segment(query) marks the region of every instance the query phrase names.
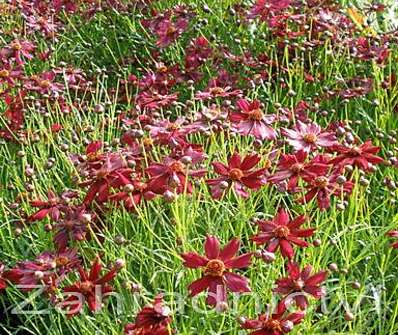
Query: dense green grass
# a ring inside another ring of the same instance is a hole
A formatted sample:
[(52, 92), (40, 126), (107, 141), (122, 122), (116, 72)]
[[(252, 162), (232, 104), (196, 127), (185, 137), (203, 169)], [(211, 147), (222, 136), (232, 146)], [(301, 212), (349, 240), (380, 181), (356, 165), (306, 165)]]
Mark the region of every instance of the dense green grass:
[[(105, 227), (98, 236), (102, 241), (95, 239), (77, 244), (80, 253), (87, 262), (100, 253), (105, 264), (120, 258), (125, 259), (126, 265), (115, 281), (115, 289), (120, 295), (122, 309), (118, 311), (115, 297), (110, 299), (103, 310), (95, 315), (87, 311), (69, 320), (38, 296), (25, 309), (50, 309), (51, 313), (13, 316), (9, 309), (32, 294), (24, 294), (15, 289), (9, 289), (0, 296), (0, 309), (7, 310), (0, 322), (0, 334), (120, 334), (125, 324), (132, 321), (137, 311), (158, 292), (165, 292), (167, 301), (175, 312), (173, 324), (180, 334), (241, 334), (236, 316), (255, 316), (255, 296), (240, 298), (237, 306), (221, 314), (206, 308), (203, 296), (198, 300), (202, 313), (194, 310), (186, 287), (199, 276), (199, 272), (183, 268), (179, 253), (189, 251), (202, 252), (206, 233), (217, 235), (224, 244), (235, 236), (241, 237), (244, 251), (255, 251), (255, 246), (249, 239), (257, 230), (250, 219), (272, 217), (278, 207), (287, 207), (292, 216), (306, 214), (309, 218), (307, 225), (318, 228), (314, 237), (322, 240), (321, 245), (297, 253), (302, 264), (312, 264), (316, 270), (325, 269), (332, 263), (337, 263), (339, 270), (330, 274), (326, 283), (327, 295), (322, 301), (324, 314), (317, 309), (322, 303), (313, 302), (304, 321), (292, 334), (398, 334), (398, 309), (397, 252), (390, 248), (390, 239), (384, 234), (398, 226), (396, 192), (387, 190), (383, 182), (384, 178), (397, 179), (397, 169), (382, 165), (373, 175), (368, 176), (370, 183), (367, 187), (357, 184), (345, 210), (339, 211), (334, 204), (327, 212), (320, 212), (314, 202), (304, 206), (294, 203), (292, 198), (269, 185), (252, 194), (248, 200), (239, 199), (232, 192), (220, 201), (212, 200), (206, 183), (200, 183), (191, 196), (180, 195), (174, 203), (167, 204), (161, 198), (141, 206), (135, 214), (120, 208), (112, 208), (106, 217)], [(102, 140), (117, 146), (113, 140), (123, 133), (118, 117), (119, 112), (131, 109), (132, 105), (118, 103), (106, 90), (111, 87), (123, 88), (119, 81), (132, 72), (138, 74), (141, 69), (151, 69), (150, 50), (156, 49), (153, 38), (142, 30), (139, 19), (135, 14), (123, 15), (114, 12), (105, 14), (98, 13), (92, 21), (83, 24), (79, 18), (69, 16), (65, 31), (56, 43), (40, 40), (42, 46), (50, 44), (55, 50), (50, 61), (29, 64), (32, 73), (57, 65), (61, 61), (98, 74), (96, 88), (84, 106), (77, 104), (70, 115), (59, 113), (56, 105), (48, 106), (49, 116), (44, 117), (32, 109), (26, 127), (39, 135), (40, 141), (33, 143), (30, 138), (24, 143), (2, 143), (0, 147), (1, 184), (0, 193), (0, 261), (11, 265), (20, 260), (31, 259), (40, 252), (53, 249), (52, 236), (43, 229), (45, 222), (33, 223), (16, 235), (16, 228), (23, 212), (33, 213), (27, 199), (45, 195), (48, 189), (59, 191), (76, 187), (71, 178), (75, 169), (68, 154), (85, 152), (84, 140)], [(335, 120), (350, 120), (353, 132), (363, 139), (370, 138), (381, 148), (383, 158), (390, 151), (396, 154), (395, 144), (389, 142), (388, 135), (398, 127), (398, 117), (393, 110), (397, 102), (398, 90), (388, 92), (380, 87), (383, 81), (398, 70), (398, 52), (394, 49), (384, 69), (374, 64), (355, 61), (342, 46), (338, 51), (327, 44), (313, 53), (304, 55), (312, 75), (323, 74), (323, 81), (309, 84), (304, 83), (304, 60), (292, 59), (288, 54), (281, 60), (287, 69), (286, 80), (297, 95), (289, 96), (285, 89), (272, 85), (260, 85), (248, 92), (247, 97), (263, 100), (269, 112), (277, 112), (276, 104), (293, 108), (301, 99), (314, 98), (326, 90), (325, 86), (335, 87), (337, 77), (350, 78), (361, 75), (374, 79), (376, 89), (369, 95), (344, 103), (338, 99), (321, 101), (319, 109), (329, 111), (327, 117), (315, 112), (310, 116), (323, 126)], [(234, 52), (240, 53), (247, 49), (266, 52), (275, 58), (275, 46), (262, 37), (266, 29), (260, 25), (252, 32), (227, 18), (230, 1), (207, 2), (211, 12), (205, 13), (201, 8), (203, 1), (188, 1), (197, 6), (198, 18), (208, 19), (208, 25), (191, 29), (174, 44), (165, 50), (162, 57), (172, 63), (182, 62), (183, 48), (191, 36), (216, 34), (216, 40), (230, 46)], [(254, 265), (246, 273), (254, 292), (259, 296), (262, 310), (271, 302), (274, 281), (285, 274), (283, 259), (277, 254), (277, 259), (272, 265), (255, 258)], [(211, 140), (195, 137), (193, 141), (203, 145), (208, 156), (207, 165), (216, 160), (224, 161), (237, 147), (242, 154), (253, 151), (253, 140), (225, 135), (212, 135)], [(33, 196), (27, 195), (25, 186), (28, 180), (24, 172), (28, 164), (35, 169)], [(172, 108), (173, 115), (185, 115), (201, 108), (201, 102), (196, 102), (187, 112), (182, 108)], [(167, 295), (174, 291), (183, 297), (183, 311), (179, 310), (174, 298)], [(50, 133), (47, 129), (56, 122), (65, 127), (58, 135)], [(126, 287), (128, 282), (141, 284), (142, 292), (134, 294)], [(9, 17), (0, 19), (5, 28), (21, 21), (17, 18)], [(136, 55), (136, 64), (120, 65), (120, 59)], [(101, 103), (107, 107), (103, 113), (92, 113), (94, 106)], [(179, 100), (190, 99), (192, 92), (184, 87)], [(259, 150), (266, 156), (273, 146), (265, 143)], [(174, 1), (161, 1), (156, 7), (169, 8)], [(346, 321), (343, 316), (347, 310), (354, 314), (353, 321)], [(51, 156), (55, 159), (54, 167), (47, 169), (46, 163)], [(210, 66), (207, 70), (207, 79), (215, 73)], [(21, 199), (19, 207), (12, 206), (17, 196)], [(66, 95), (68, 102), (76, 101), (76, 96)], [(121, 246), (118, 242), (121, 235), (126, 240)], [(355, 281), (361, 284), (360, 289), (352, 287)], [(65, 142), (69, 147), (67, 151), (61, 150)], [(384, 133), (384, 138), (376, 137), (376, 133)], [(109, 122), (106, 128), (103, 123), (105, 119)], [(73, 132), (79, 140), (73, 140)]]

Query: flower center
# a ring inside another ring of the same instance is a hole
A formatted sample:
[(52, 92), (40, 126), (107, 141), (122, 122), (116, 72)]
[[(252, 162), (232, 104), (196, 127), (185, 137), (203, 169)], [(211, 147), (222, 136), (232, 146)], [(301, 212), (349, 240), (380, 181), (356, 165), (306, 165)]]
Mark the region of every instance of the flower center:
[(289, 228), (286, 226), (282, 225), (277, 227), (273, 230), (274, 235), (279, 238), (284, 238), (288, 237), (288, 236), (290, 232)]
[(317, 141), (317, 136), (313, 133), (308, 133), (304, 135), (303, 138), (306, 143), (313, 144)]
[(177, 30), (174, 26), (169, 26), (167, 29), (166, 33), (167, 35), (171, 35), (175, 33)]
[(104, 169), (99, 170), (96, 174), (97, 178), (101, 179), (104, 178), (108, 175), (108, 171)]
[(55, 261), (57, 266), (57, 267), (61, 267), (67, 265), (69, 261), (69, 258), (64, 256), (61, 256), (57, 257)]
[(324, 177), (325, 176), (322, 176), (315, 178), (315, 185), (319, 188), (326, 188), (328, 186), (329, 182), (328, 178)]
[(210, 93), (213, 95), (217, 95), (222, 94), (225, 92), (223, 88), (219, 87), (214, 87), (210, 89)]
[(0, 78), (7, 78), (9, 75), (10, 74), (8, 70), (4, 69), (0, 71)]
[(169, 166), (172, 171), (175, 172), (179, 173), (184, 172), (185, 168), (185, 166), (182, 162), (178, 161), (175, 161), (171, 163), (170, 166)]
[(282, 332), (282, 327), (279, 321), (277, 320), (269, 320), (264, 323), (264, 327), (262, 327), (266, 330), (270, 330), (275, 331)]
[(143, 140), (143, 144), (145, 147), (149, 147), (153, 145), (153, 139), (148, 137), (149, 138), (144, 138)]
[(264, 115), (262, 111), (260, 110), (262, 109), (256, 109), (252, 110), (249, 114), (249, 119), (256, 121), (260, 121), (262, 120)]
[(292, 165), (290, 169), (292, 172), (297, 173), (301, 172), (304, 168), (304, 165), (300, 163), (295, 163), (297, 164)]
[(166, 129), (173, 131), (173, 130), (177, 130), (181, 128), (182, 127), (178, 124), (176, 123), (172, 123), (166, 127), (168, 128)]
[(22, 45), (18, 42), (13, 42), (11, 46), (14, 50), (20, 50), (22, 49)]
[(84, 293), (88, 293), (92, 291), (93, 283), (90, 281), (85, 281), (83, 282), (82, 282), (80, 286), (80, 290)]
[(305, 286), (305, 282), (301, 279), (297, 279), (299, 280), (294, 281), (294, 288), (297, 290), (302, 290)]
[(147, 188), (147, 184), (142, 182), (138, 182), (134, 184), (134, 188), (139, 191), (141, 191), (139, 192), (143, 191)]
[(51, 86), (51, 82), (48, 80), (43, 80), (41, 81), (40, 81), (39, 85), (41, 86), (39, 87), (45, 88), (49, 88)]
[(244, 175), (244, 174), (241, 170), (237, 168), (234, 168), (230, 170), (229, 175), (232, 180), (241, 180), (241, 179)]
[(208, 262), (205, 268), (205, 275), (211, 276), (214, 277), (221, 277), (225, 271), (225, 265), (222, 261), (217, 259), (213, 259)]
[(350, 151), (352, 155), (356, 156), (360, 156), (361, 154), (362, 153), (360, 148), (358, 147), (352, 147)]

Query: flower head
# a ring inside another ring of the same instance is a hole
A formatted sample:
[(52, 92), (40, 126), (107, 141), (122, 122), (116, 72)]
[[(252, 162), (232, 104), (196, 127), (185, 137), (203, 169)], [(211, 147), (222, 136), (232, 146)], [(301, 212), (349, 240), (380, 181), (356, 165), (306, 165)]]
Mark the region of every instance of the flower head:
[(135, 323), (131, 323), (126, 325), (124, 331), (126, 335), (170, 335), (172, 331), (171, 332), (170, 324), (172, 321), (170, 314), (170, 308), (164, 305), (163, 299), (162, 295), (158, 295), (154, 300), (153, 304), (145, 306), (137, 315)]
[(308, 305), (308, 298), (309, 294), (318, 300), (325, 292), (319, 285), (324, 282), (327, 276), (327, 271), (322, 271), (315, 274), (311, 274), (312, 268), (309, 264), (301, 271), (297, 263), (289, 262), (287, 269), (289, 276), (285, 278), (278, 279), (276, 283), (277, 285), (273, 292), (282, 294), (287, 303), (291, 299), (295, 301), (298, 307), (302, 309), (306, 309)]
[(294, 255), (293, 245), (296, 245), (300, 247), (307, 247), (308, 243), (300, 238), (311, 237), (316, 229), (311, 228), (309, 229), (300, 229), (300, 226), (304, 224), (306, 220), (305, 216), (302, 215), (292, 220), (290, 220), (288, 213), (283, 209), (281, 208), (273, 220), (267, 221), (259, 220), (258, 223), (260, 230), (258, 234), (252, 237), (252, 240), (257, 244), (267, 244), (266, 250), (273, 253), (279, 248), (280, 248), (282, 256), (291, 259)]
[(236, 238), (231, 240), (221, 251), (219, 241), (215, 236), (207, 236), (205, 244), (205, 257), (193, 252), (185, 253), (180, 256), (184, 259), (184, 266), (195, 269), (202, 269), (202, 277), (189, 285), (190, 296), (195, 296), (203, 291), (208, 291), (207, 304), (214, 306), (221, 302), (226, 302), (227, 298), (226, 294), (227, 289), (233, 292), (249, 292), (250, 289), (247, 278), (232, 272), (233, 269), (239, 269), (249, 267), (252, 254), (249, 253), (236, 257), (235, 256), (239, 249), (240, 245), (240, 241)]

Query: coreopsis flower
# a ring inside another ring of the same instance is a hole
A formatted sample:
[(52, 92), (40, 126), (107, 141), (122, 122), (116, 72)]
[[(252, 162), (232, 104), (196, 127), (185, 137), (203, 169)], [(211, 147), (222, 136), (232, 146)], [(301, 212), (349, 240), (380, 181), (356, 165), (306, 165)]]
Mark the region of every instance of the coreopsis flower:
[(68, 296), (59, 306), (67, 311), (68, 317), (75, 316), (81, 312), (86, 302), (91, 312), (96, 312), (100, 310), (104, 299), (108, 293), (113, 292), (113, 287), (109, 284), (116, 276), (121, 266), (116, 265), (105, 274), (101, 276), (102, 266), (99, 257), (97, 257), (94, 262), (89, 272), (85, 271), (81, 266), (78, 269), (80, 279), (73, 284), (64, 288), (63, 290), (64, 296)]
[(132, 169), (127, 167), (126, 160), (118, 153), (109, 153), (104, 157), (104, 161), (99, 165), (91, 166), (89, 173), (88, 180), (79, 184), (82, 186), (89, 186), (89, 189), (84, 200), (84, 205), (90, 205), (94, 200), (99, 203), (102, 203), (107, 201), (110, 195), (110, 188), (118, 188), (132, 183), (130, 175), (133, 171)]
[(248, 334), (251, 335), (281, 335), (286, 334), (293, 330), (294, 326), (300, 323), (303, 319), (305, 315), (304, 311), (299, 311), (291, 313), (288, 312), (284, 301), (281, 301), (278, 305), (274, 313), (268, 313), (259, 315), (257, 319), (242, 320), (241, 325), (242, 329), (254, 330)]
[(340, 176), (339, 170), (335, 170), (328, 173), (328, 172), (315, 176), (303, 176), (303, 178), (306, 182), (307, 193), (301, 198), (298, 201), (302, 203), (307, 203), (316, 197), (317, 199), (318, 207), (322, 210), (327, 210), (330, 206), (330, 199), (333, 195), (337, 196), (341, 196), (343, 194), (351, 194), (354, 184), (350, 181), (337, 182)]
[(238, 238), (232, 239), (221, 251), (219, 241), (216, 237), (208, 235), (204, 246), (205, 252), (205, 257), (193, 252), (184, 253), (180, 256), (184, 259), (184, 266), (194, 269), (203, 269), (202, 277), (189, 285), (190, 296), (195, 296), (203, 291), (208, 291), (207, 302), (210, 306), (215, 306), (219, 303), (227, 301), (227, 290), (234, 292), (251, 292), (247, 278), (232, 272), (233, 269), (238, 269), (247, 268), (250, 264), (252, 254), (248, 253), (235, 257), (240, 247), (240, 242)]
[(47, 71), (37, 75), (33, 75), (26, 81), (25, 85), (25, 89), (42, 94), (48, 94), (54, 96), (58, 95), (60, 93), (64, 90), (64, 85), (59, 83), (55, 82), (56, 76), (56, 71)]
[(249, 18), (253, 18), (260, 17), (261, 20), (266, 20), (276, 14), (286, 9), (290, 6), (292, 1), (290, 0), (257, 0), (254, 5), (251, 9), (248, 15)]
[(86, 239), (88, 230), (88, 226), (92, 220), (92, 216), (89, 211), (88, 212), (84, 206), (73, 206), (65, 208), (64, 212), (64, 216), (56, 223), (54, 227), (55, 233), (54, 238), (54, 242), (59, 250), (62, 250), (66, 248), (70, 240), (77, 241), (81, 241)]
[(308, 305), (308, 296), (313, 296), (316, 300), (326, 293), (320, 286), (326, 279), (327, 275), (327, 271), (321, 271), (315, 274), (311, 274), (312, 270), (312, 266), (310, 265), (305, 266), (303, 270), (300, 269), (297, 263), (289, 262), (287, 266), (288, 277), (282, 278), (276, 281), (277, 286), (273, 291), (282, 295), (284, 300), (287, 302), (294, 300), (297, 306), (301, 309), (306, 309)]
[(1, 263), (0, 264), (0, 292), (7, 288), (8, 284), (7, 283), (8, 280), (5, 275), (5, 265)]
[(204, 107), (194, 115), (195, 121), (185, 127), (191, 132), (207, 132), (211, 131), (216, 132), (222, 132), (225, 126), (229, 126), (227, 121), (228, 119), (228, 111), (226, 108), (220, 107), (214, 104), (209, 107)]
[(21, 286), (21, 290), (26, 291), (30, 291), (35, 288), (36, 285), (43, 285), (47, 287), (52, 287), (54, 282), (55, 281), (62, 280), (62, 276), (68, 273), (78, 266), (80, 262), (77, 256), (77, 251), (73, 249), (64, 249), (56, 252), (46, 251), (37, 256), (34, 260), (24, 261), (18, 262), (16, 266), (8, 271), (7, 272), (7, 278), (11, 281)]
[(60, 217), (61, 213), (63, 207), (67, 205), (69, 201), (78, 196), (77, 192), (69, 191), (64, 192), (58, 197), (53, 191), (49, 190), (47, 194), (48, 201), (38, 200), (34, 200), (29, 203), (33, 207), (40, 208), (37, 212), (33, 214), (28, 217), (28, 221), (32, 222), (37, 221), (43, 220), (44, 218), (48, 216), (54, 221), (58, 221)]
[(176, 93), (165, 94), (161, 94), (157, 92), (149, 91), (145, 91), (139, 93), (135, 98), (136, 104), (143, 110), (151, 110), (149, 111), (160, 109), (164, 107), (170, 106), (172, 103), (177, 101), (178, 96), (178, 92)]
[[(394, 231), (389, 231), (387, 234), (387, 236), (394, 238), (398, 238), (398, 230), (392, 230)], [(391, 247), (395, 249), (398, 249), (398, 241), (391, 243)]]
[(156, 194), (150, 190), (148, 183), (144, 182), (139, 179), (132, 180), (132, 184), (126, 184), (123, 189), (123, 191), (113, 194), (108, 198), (116, 203), (123, 202), (125, 208), (129, 210), (134, 210), (143, 200), (150, 200), (154, 198)]
[(162, 295), (158, 295), (155, 299), (153, 303), (144, 307), (137, 315), (136, 319), (134, 323), (130, 323), (125, 326), (124, 333), (127, 335), (168, 335), (172, 334), (172, 331), (170, 325), (172, 321), (170, 308), (164, 304)]
[(256, 170), (252, 169), (258, 164), (261, 159), (260, 155), (254, 154), (248, 155), (243, 158), (236, 152), (230, 157), (227, 165), (220, 162), (213, 162), (212, 164), (216, 173), (222, 176), (221, 177), (207, 180), (207, 184), (210, 186), (212, 197), (218, 200), (223, 195), (226, 189), (232, 187), (239, 196), (246, 198), (250, 195), (245, 189), (247, 188), (257, 190), (266, 183), (265, 174), (266, 168)]
[(276, 215), (272, 220), (261, 220), (257, 221), (260, 231), (260, 232), (251, 238), (256, 244), (261, 245), (266, 244), (266, 251), (273, 253), (279, 248), (283, 257), (292, 259), (295, 253), (294, 250), (293, 245), (301, 247), (307, 247), (309, 243), (301, 239), (312, 236), (315, 230), (314, 228), (304, 229), (299, 228), (306, 222), (306, 217), (302, 214), (291, 221), (288, 214), (284, 209), (280, 209)]
[(325, 163), (317, 161), (316, 159), (306, 162), (308, 154), (305, 151), (301, 150), (293, 154), (283, 154), (279, 160), (278, 165), (278, 169), (274, 174), (267, 178), (267, 181), (278, 184), (283, 181), (287, 181), (286, 190), (295, 192), (297, 189), (299, 178), (302, 178), (304, 176), (316, 176), (325, 173), (329, 169), (329, 165)]
[(201, 36), (191, 41), (185, 52), (185, 70), (190, 73), (194, 71), (199, 67), (209, 58), (212, 53), (212, 49), (209, 44), (208, 40), (205, 37)]
[(19, 65), (16, 66), (10, 63), (6, 62), (1, 64), (0, 69), (0, 84), (5, 83), (10, 87), (14, 87), (16, 83), (17, 82), (21, 80), (22, 80), (24, 72), (23, 71), (21, 66)]
[(198, 91), (195, 95), (195, 99), (198, 100), (208, 100), (217, 98), (221, 98), (234, 97), (239, 96), (242, 92), (241, 90), (235, 89), (235, 91), (232, 87), (228, 86), (223, 87), (217, 86), (211, 86), (205, 91)]
[(146, 170), (146, 172), (150, 177), (148, 184), (148, 189), (157, 194), (162, 194), (169, 190), (174, 190), (178, 193), (182, 193), (185, 191), (188, 193), (192, 193), (193, 187), (191, 182), (188, 177), (198, 178), (204, 176), (207, 170), (203, 169), (193, 170), (192, 165), (196, 164), (203, 159), (192, 156), (187, 155), (177, 159), (169, 156), (165, 157), (162, 163), (152, 163)]
[(25, 63), (25, 59), (30, 61), (33, 57), (33, 54), (32, 54), (36, 47), (32, 42), (25, 40), (21, 40), (15, 39), (17, 40), (12, 41), (9, 45), (0, 50), (0, 58), (10, 59), (13, 58), (19, 65), (23, 65)]
[(358, 145), (347, 146), (340, 144), (331, 147), (331, 151), (337, 152), (337, 157), (331, 160), (330, 163), (344, 167), (344, 166), (349, 165), (356, 166), (364, 171), (368, 171), (371, 165), (376, 165), (382, 163), (384, 160), (380, 157), (376, 155), (379, 152), (380, 148), (372, 145), (371, 140), (367, 140), (364, 144)]
[(150, 126), (150, 137), (157, 143), (163, 145), (167, 145), (171, 147), (176, 147), (182, 145), (186, 142), (186, 136), (190, 133), (190, 128), (185, 127), (184, 124), (186, 120), (183, 118), (179, 118), (173, 122), (166, 120), (162, 120), (153, 125)]
[(158, 39), (156, 43), (157, 46), (163, 48), (168, 46), (172, 43), (187, 29), (189, 21), (184, 18), (179, 18), (174, 22), (168, 19), (163, 20), (158, 26), (158, 30), (156, 32)]
[(327, 131), (323, 131), (321, 127), (315, 123), (306, 124), (298, 120), (294, 129), (290, 129), (282, 128), (282, 134), (286, 137), (287, 141), (294, 149), (296, 151), (302, 150), (308, 153), (310, 151), (320, 147), (330, 147), (337, 144), (335, 134)]
[(250, 102), (245, 99), (240, 99), (237, 101), (237, 105), (240, 111), (230, 113), (230, 119), (232, 122), (235, 130), (240, 134), (245, 136), (249, 135), (253, 136), (257, 139), (262, 140), (274, 140), (276, 137), (276, 131), (270, 126), (275, 120), (275, 115), (265, 115), (261, 107), (260, 101), (256, 100)]

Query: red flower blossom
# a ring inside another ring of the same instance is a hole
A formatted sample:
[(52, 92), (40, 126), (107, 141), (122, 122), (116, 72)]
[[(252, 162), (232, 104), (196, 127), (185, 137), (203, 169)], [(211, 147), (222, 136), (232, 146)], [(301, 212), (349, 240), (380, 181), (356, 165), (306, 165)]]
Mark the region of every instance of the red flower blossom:
[(126, 167), (126, 160), (118, 153), (109, 153), (104, 157), (104, 161), (98, 167), (98, 160), (94, 160), (96, 164), (89, 169), (89, 180), (79, 184), (83, 186), (89, 185), (89, 189), (84, 200), (84, 205), (90, 205), (94, 200), (100, 203), (107, 201), (109, 197), (111, 188), (117, 188), (132, 183), (130, 175), (133, 171), (132, 169)]
[(201, 278), (195, 281), (189, 285), (189, 290), (192, 297), (203, 291), (208, 291), (207, 302), (209, 305), (216, 306), (218, 303), (227, 301), (226, 292), (228, 288), (232, 292), (251, 292), (248, 281), (245, 277), (234, 273), (230, 270), (249, 267), (252, 254), (248, 253), (234, 258), (240, 247), (239, 239), (233, 239), (220, 251), (219, 240), (215, 237), (211, 236), (207, 236), (204, 248), (206, 256), (202, 256), (194, 252), (185, 253), (181, 255), (184, 260), (184, 266), (195, 269), (199, 268), (203, 270), (203, 274)]
[(317, 299), (318, 299), (325, 294), (324, 289), (318, 286), (323, 282), (324, 282), (327, 276), (327, 271), (322, 271), (312, 275), (311, 276), (312, 268), (309, 264), (301, 271), (297, 263), (289, 262), (287, 269), (289, 276), (285, 278), (278, 279), (276, 283), (277, 287), (274, 289), (274, 293), (278, 293), (284, 296), (284, 301), (289, 302), (289, 300), (294, 300), (300, 309), (306, 309), (308, 305), (308, 300), (307, 296), (310, 295)]
[(24, 261), (17, 263), (16, 267), (13, 268), (7, 272), (7, 278), (17, 284), (22, 286), (21, 290), (26, 291), (30, 291), (34, 289), (36, 285), (44, 285), (48, 287), (53, 287), (54, 282), (62, 280), (63, 276), (79, 265), (79, 261), (76, 250), (72, 249), (65, 249), (61, 251), (53, 252), (46, 251), (37, 256), (35, 260), (31, 261)]
[(280, 209), (274, 219), (269, 221), (261, 220), (257, 221), (261, 232), (251, 238), (258, 245), (267, 244), (266, 251), (274, 253), (279, 248), (280, 248), (282, 256), (291, 259), (294, 255), (294, 250), (292, 245), (296, 245), (300, 247), (307, 247), (308, 243), (300, 238), (311, 237), (316, 229), (311, 228), (309, 229), (299, 229), (305, 223), (306, 219), (304, 215), (301, 215), (291, 221), (288, 214), (284, 209)]
[(272, 176), (268, 177), (267, 181), (274, 183), (279, 183), (283, 181), (287, 180), (287, 190), (293, 192), (297, 190), (298, 181), (300, 177), (306, 176), (309, 177), (318, 175), (326, 173), (329, 167), (326, 163), (320, 162), (315, 159), (309, 162), (306, 161), (308, 154), (301, 150), (294, 154), (283, 154), (280, 159), (278, 163), (278, 169)]
[(6, 289), (8, 285), (7, 282), (8, 280), (6, 276), (5, 275), (5, 265), (0, 263), (0, 292), (5, 289)]
[(253, 170), (254, 166), (258, 164), (261, 158), (258, 154), (247, 155), (242, 159), (240, 155), (235, 152), (230, 158), (227, 165), (220, 162), (213, 162), (212, 164), (215, 170), (222, 177), (207, 180), (207, 183), (210, 187), (213, 199), (220, 199), (226, 189), (233, 186), (237, 194), (242, 197), (247, 198), (249, 195), (245, 188), (256, 190), (266, 183), (264, 174), (267, 168)]
[(118, 192), (110, 196), (111, 201), (119, 202), (123, 202), (125, 208), (129, 210), (133, 210), (140, 204), (143, 199), (150, 200), (154, 198), (156, 194), (152, 192), (149, 188), (147, 183), (143, 182), (138, 179), (136, 179), (130, 184), (125, 185), (123, 192)]
[(338, 156), (330, 161), (331, 164), (342, 166), (349, 165), (356, 166), (361, 169), (365, 171), (369, 170), (370, 166), (382, 163), (384, 160), (380, 157), (376, 155), (379, 152), (380, 148), (372, 145), (372, 141), (368, 140), (366, 142), (360, 145), (349, 146), (345, 146), (340, 144), (332, 147), (331, 150), (337, 152)]
[(28, 219), (30, 222), (43, 220), (46, 216), (50, 216), (51, 220), (55, 221), (59, 220), (62, 208), (67, 205), (70, 200), (78, 195), (76, 192), (68, 191), (62, 193), (59, 198), (53, 191), (49, 190), (48, 193), (48, 201), (39, 200), (35, 200), (30, 202), (30, 206), (40, 208), (37, 212), (29, 216)]
[[(398, 230), (392, 230), (394, 231), (389, 231), (387, 234), (387, 236), (395, 238), (398, 238)], [(391, 247), (395, 249), (398, 249), (398, 241), (391, 243)]]
[(36, 49), (35, 45), (31, 42), (26, 40), (22, 41), (18, 40), (13, 40), (9, 45), (4, 48), (0, 50), (0, 58), (3, 57), (7, 59), (13, 58), (19, 65), (23, 65), (25, 61), (24, 61), (23, 57), (29, 60), (33, 58), (33, 54), (31, 53)]
[(243, 92), (240, 90), (233, 90), (232, 87), (228, 86), (224, 87), (216, 86), (212, 86), (207, 89), (207, 91), (198, 91), (195, 95), (195, 99), (198, 100), (207, 100), (211, 99), (220, 98), (234, 97), (238, 96)]
[(294, 325), (300, 324), (305, 315), (304, 312), (300, 311), (292, 313), (287, 313), (287, 308), (284, 301), (281, 301), (278, 305), (276, 311), (273, 313), (264, 314), (260, 315), (257, 319), (251, 320), (246, 320), (241, 323), (241, 327), (244, 329), (250, 329), (255, 330), (248, 335), (282, 335), (288, 333), (293, 329)]
[(170, 335), (172, 331), (169, 324), (173, 321), (170, 315), (170, 309), (166, 306), (164, 304), (162, 295), (158, 295), (155, 299), (153, 304), (146, 306), (138, 313), (136, 318), (135, 323), (131, 323), (126, 325), (124, 331), (125, 335)]
[(314, 123), (306, 124), (298, 120), (294, 129), (290, 129), (282, 128), (282, 134), (287, 137), (287, 141), (294, 149), (296, 151), (302, 150), (306, 152), (309, 152), (319, 147), (330, 147), (337, 144), (336, 138), (334, 134), (326, 131), (322, 131), (322, 128), (318, 125)]
[(318, 205), (321, 210), (324, 210), (330, 207), (330, 197), (333, 195), (340, 196), (344, 193), (351, 194), (353, 187), (353, 183), (350, 181), (345, 181), (342, 183), (338, 183), (337, 181), (340, 175), (338, 170), (335, 170), (330, 173), (325, 173), (317, 175), (316, 177), (312, 176), (304, 176), (303, 178), (307, 183), (306, 187), (308, 191), (307, 192), (304, 197), (297, 200), (302, 203), (307, 203), (316, 197)]
[(234, 125), (234, 129), (239, 133), (246, 136), (251, 135), (260, 140), (274, 140), (276, 137), (276, 131), (272, 128), (270, 126), (275, 119), (275, 115), (265, 115), (262, 110), (260, 105), (260, 101), (256, 100), (250, 103), (245, 99), (240, 99), (237, 101), (237, 105), (241, 111), (239, 112), (234, 112), (230, 114), (230, 118)]
[(86, 301), (90, 311), (95, 312), (100, 311), (103, 300), (102, 299), (106, 297), (106, 295), (113, 291), (113, 287), (108, 283), (115, 278), (120, 267), (119, 266), (115, 266), (103, 276), (100, 276), (102, 266), (98, 257), (97, 256), (89, 272), (86, 272), (80, 265), (79, 272), (80, 280), (76, 282), (72, 285), (64, 288), (63, 293), (70, 296), (60, 303), (60, 307), (68, 311), (68, 317), (74, 316), (81, 312)]
[(186, 177), (202, 177), (207, 171), (203, 169), (197, 170), (193, 170), (191, 166), (201, 161), (204, 158), (198, 158), (194, 156), (187, 155), (179, 159), (175, 159), (171, 157), (165, 157), (162, 163), (152, 163), (146, 170), (150, 178), (148, 185), (149, 190), (157, 194), (163, 194), (168, 190), (173, 189), (178, 193), (182, 193), (185, 191), (192, 194), (193, 187), (191, 182)]

